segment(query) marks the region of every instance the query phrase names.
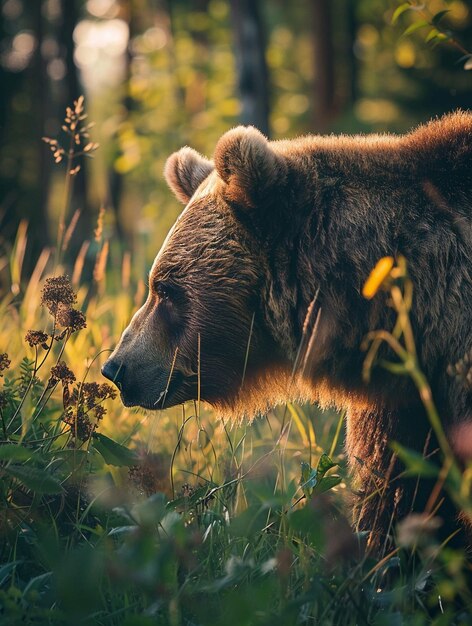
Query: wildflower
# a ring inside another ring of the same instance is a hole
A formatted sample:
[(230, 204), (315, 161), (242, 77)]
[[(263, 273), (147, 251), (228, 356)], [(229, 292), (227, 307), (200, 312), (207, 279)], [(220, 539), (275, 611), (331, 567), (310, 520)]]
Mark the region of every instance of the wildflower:
[(182, 497), (188, 498), (192, 496), (195, 492), (195, 488), (191, 485), (188, 483), (184, 483), (181, 488), (181, 493)]
[(70, 308), (70, 306), (76, 302), (76, 296), (73, 290), (68, 276), (60, 276), (47, 278), (42, 289), (41, 298), (41, 304), (47, 307), (51, 315), (55, 315), (60, 307)]
[(390, 273), (394, 265), (394, 258), (390, 256), (387, 256), (380, 259), (370, 274), (362, 289), (363, 296), (367, 299), (372, 299)]
[(138, 463), (128, 469), (128, 477), (133, 487), (142, 494), (148, 497), (157, 492), (166, 493), (170, 498), (171, 490), (169, 480), (167, 463), (162, 455), (155, 453), (150, 453), (142, 451), (138, 451)]
[(56, 139), (52, 139), (48, 137), (42, 137), (42, 140), (47, 144), (48, 144), (51, 151), (53, 155), (54, 160), (56, 164), (60, 163), (63, 159), (65, 155), (65, 151), (63, 147), (59, 143)]
[(73, 332), (78, 331), (86, 327), (86, 319), (84, 314), (79, 310), (60, 305), (57, 310), (56, 319), (58, 325), (64, 327), (69, 328)]
[(116, 397), (116, 390), (107, 383), (99, 384), (95, 382), (82, 383), (80, 394), (83, 401), (89, 409), (94, 408), (97, 402), (108, 398), (115, 399)]
[(91, 382), (87, 383), (82, 383), (81, 388), (80, 394), (82, 402), (86, 405), (88, 409), (93, 409), (99, 399), (100, 391), (100, 385), (95, 382)]
[(4, 371), (9, 368), (11, 362), (9, 358), (7, 353), (3, 353), (1, 354), (0, 355), (0, 376), (3, 376)]
[(42, 331), (34, 330), (30, 330), (26, 333), (25, 340), (31, 347), (40, 346), (46, 350), (49, 348), (47, 342), (50, 336)]
[(100, 385), (99, 396), (100, 398), (105, 399), (107, 398), (114, 399), (117, 397), (117, 392), (116, 388), (113, 387), (107, 383), (104, 383)]
[[(61, 128), (73, 140), (74, 150), (67, 152), (57, 139), (42, 136), (42, 140), (49, 146), (56, 164), (62, 162), (66, 155), (70, 158), (75, 159), (78, 155), (91, 156), (98, 149), (99, 144), (94, 142), (86, 141), (89, 137), (89, 131), (94, 123), (86, 123), (87, 115), (84, 111), (84, 97), (82, 94), (74, 103), (73, 107), (67, 107), (64, 123)], [(80, 164), (68, 170), (69, 176), (75, 176), (80, 170)], [(78, 151), (74, 147), (79, 146)]]
[(63, 385), (75, 383), (76, 378), (74, 374), (68, 367), (64, 361), (60, 361), (57, 365), (51, 368), (51, 379), (57, 381), (61, 381)]
[(78, 409), (75, 414), (71, 406), (64, 412), (63, 421), (71, 427), (72, 434), (82, 441), (87, 441), (92, 435), (96, 428), (96, 424), (92, 424), (87, 414), (82, 409)]
[(106, 410), (102, 405), (97, 405), (94, 410), (97, 421), (99, 421), (103, 418), (107, 411)]

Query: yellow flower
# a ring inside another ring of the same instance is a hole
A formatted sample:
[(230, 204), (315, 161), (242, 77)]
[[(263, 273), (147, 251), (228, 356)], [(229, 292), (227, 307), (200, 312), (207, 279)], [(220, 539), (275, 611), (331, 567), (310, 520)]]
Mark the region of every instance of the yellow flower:
[(384, 281), (390, 273), (394, 265), (394, 258), (390, 256), (387, 256), (380, 259), (370, 274), (362, 289), (362, 295), (367, 299), (372, 299)]

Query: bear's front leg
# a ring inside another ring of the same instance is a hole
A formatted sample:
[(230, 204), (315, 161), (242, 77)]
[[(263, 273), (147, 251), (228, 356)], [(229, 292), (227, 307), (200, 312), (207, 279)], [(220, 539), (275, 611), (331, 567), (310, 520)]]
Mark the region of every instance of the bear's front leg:
[[(424, 512), (428, 505), (435, 506), (430, 497), (434, 487), (434, 481), (404, 476), (405, 467), (394, 454), (390, 444), (395, 441), (434, 460), (439, 452), (422, 405), (394, 410), (383, 407), (365, 409), (351, 409), (347, 415), (347, 430), (346, 445), (349, 462), (353, 474), (356, 497), (353, 521), (356, 529), (369, 532), (368, 547), (374, 549), (381, 549), (388, 544), (397, 522), (411, 512)], [(450, 516), (450, 512), (445, 513), (445, 503), (437, 514), (444, 519)]]

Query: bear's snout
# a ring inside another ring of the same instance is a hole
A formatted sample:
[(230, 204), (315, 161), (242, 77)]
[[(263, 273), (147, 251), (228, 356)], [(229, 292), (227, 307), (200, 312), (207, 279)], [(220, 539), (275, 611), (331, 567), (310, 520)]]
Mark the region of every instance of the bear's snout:
[(125, 365), (121, 362), (113, 358), (109, 358), (102, 367), (101, 371), (102, 375), (114, 383), (118, 387), (120, 388), (123, 380), (125, 369)]

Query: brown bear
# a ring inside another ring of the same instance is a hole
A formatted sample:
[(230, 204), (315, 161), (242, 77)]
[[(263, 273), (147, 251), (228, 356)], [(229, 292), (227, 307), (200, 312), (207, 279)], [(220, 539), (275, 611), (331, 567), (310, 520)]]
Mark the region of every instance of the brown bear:
[[(238, 127), (221, 136), (211, 162), (187, 146), (168, 158), (164, 173), (171, 189), (186, 206), (157, 255), (150, 274), (148, 299), (132, 320), (103, 369), (103, 374), (118, 384), (124, 405), (160, 409), (198, 398), (236, 416), (251, 416), (287, 399), (302, 398), (346, 409), (346, 450), (359, 489), (358, 526), (378, 537), (388, 532), (393, 519), (424, 508), (432, 490), (400, 475), (403, 469), (388, 445), (394, 440), (422, 454), (433, 454), (438, 449), (420, 399), (409, 377), (394, 376), (377, 367), (368, 385), (362, 379), (362, 340), (371, 329), (392, 328), (396, 318), (383, 293), (368, 301), (360, 293), (370, 271), (380, 257), (404, 255), (415, 290), (411, 316), (420, 362), (434, 392), (435, 401), (452, 444), (454, 429), (472, 421), (472, 389), (446, 370), (472, 349), (472, 114), (457, 112), (423, 125), (407, 135), (309, 136), (292, 140), (269, 141), (253, 127)], [(316, 318), (309, 368), (297, 369), (303, 328)], [(443, 508), (443, 517), (455, 515)]]

